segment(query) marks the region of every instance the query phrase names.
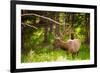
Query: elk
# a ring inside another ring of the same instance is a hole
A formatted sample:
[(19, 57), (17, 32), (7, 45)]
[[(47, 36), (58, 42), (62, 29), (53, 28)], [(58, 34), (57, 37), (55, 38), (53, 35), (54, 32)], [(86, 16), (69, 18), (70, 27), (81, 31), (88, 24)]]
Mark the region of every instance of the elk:
[(61, 39), (59, 38), (57, 38), (55, 39), (53, 44), (55, 48), (62, 48), (72, 54), (73, 57), (74, 54), (78, 54), (80, 47), (81, 43), (79, 39), (70, 39), (66, 42), (65, 42)]

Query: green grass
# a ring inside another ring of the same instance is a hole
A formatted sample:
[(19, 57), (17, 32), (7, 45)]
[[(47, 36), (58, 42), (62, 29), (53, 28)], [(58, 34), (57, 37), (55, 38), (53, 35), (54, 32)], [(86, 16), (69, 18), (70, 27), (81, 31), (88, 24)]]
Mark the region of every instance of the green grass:
[(83, 44), (81, 45), (80, 49), (79, 54), (74, 56), (74, 58), (72, 58), (72, 54), (67, 53), (67, 51), (60, 49), (59, 50), (53, 49), (53, 46), (48, 44), (49, 45), (45, 44), (47, 45), (40, 44), (38, 45), (37, 46), (35, 49), (31, 50), (30, 51), (27, 55), (23, 54), (21, 56), (21, 61), (22, 63), (37, 62), (43, 62), (48, 61), (46, 62), (56, 61), (60, 61), (75, 60), (86, 60), (90, 59), (90, 54), (89, 45)]
[[(38, 62), (43, 62), (48, 61), (46, 62), (59, 61), (63, 61), (72, 60), (70, 61), (77, 60), (89, 60), (90, 58), (90, 49), (89, 44), (82, 43), (79, 51), (78, 55), (74, 55), (74, 59), (72, 56), (72, 54), (67, 52), (67, 51), (60, 49), (55, 49), (52, 44), (54, 40), (54, 35), (50, 34), (48, 36), (48, 43), (44, 43), (43, 40), (44, 40), (43, 29), (40, 29), (37, 31), (32, 32), (34, 31), (30, 32), (32, 33), (27, 32), (30, 30), (25, 31), (23, 42), (24, 42), (23, 44), (24, 48), (22, 48), (21, 58), (21, 62), (23, 63)], [(67, 41), (68, 39), (68, 38), (66, 35), (64, 38), (64, 41)], [(30, 35), (26, 34), (26, 32), (30, 34), (32, 34)]]

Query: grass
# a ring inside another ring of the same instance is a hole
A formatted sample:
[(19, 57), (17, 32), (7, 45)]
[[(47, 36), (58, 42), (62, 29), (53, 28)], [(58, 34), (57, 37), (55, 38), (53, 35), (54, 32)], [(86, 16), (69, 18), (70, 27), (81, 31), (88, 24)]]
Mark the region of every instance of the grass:
[(59, 61), (76, 60), (86, 60), (90, 59), (90, 53), (89, 46), (86, 44), (82, 44), (80, 48), (79, 54), (74, 56), (75, 57), (73, 60), (72, 55), (73, 54), (68, 54), (67, 51), (60, 49), (59, 50), (53, 49), (53, 46), (48, 44), (47, 46), (47, 44), (45, 45), (41, 44), (43, 45), (40, 44), (38, 45), (37, 46), (34, 50), (30, 50), (30, 51), (27, 55), (23, 54), (21, 56), (21, 62), (23, 63), (38, 62), (43, 62), (48, 61), (46, 62)]
[[(52, 44), (54, 39), (54, 36), (50, 34), (49, 36), (48, 34), (48, 43), (43, 43), (44, 37), (43, 33), (43, 29), (38, 29), (40, 30), (36, 31), (30, 35), (26, 34), (26, 32), (28, 33), (31, 34), (31, 33), (29, 33), (28, 31), (29, 30), (25, 31), (23, 42), (24, 50), (22, 49), (21, 51), (24, 53), (21, 53), (21, 62), (23, 63), (38, 62), (44, 62), (48, 61), (46, 62), (59, 61), (63, 61), (72, 60), (70, 61), (77, 60), (89, 60), (90, 58), (90, 49), (89, 44), (82, 43), (79, 51), (78, 55), (74, 55), (74, 58), (72, 58), (72, 54), (71, 54), (64, 50), (60, 49), (55, 49)], [(64, 38), (65, 42), (68, 38), (66, 35)]]

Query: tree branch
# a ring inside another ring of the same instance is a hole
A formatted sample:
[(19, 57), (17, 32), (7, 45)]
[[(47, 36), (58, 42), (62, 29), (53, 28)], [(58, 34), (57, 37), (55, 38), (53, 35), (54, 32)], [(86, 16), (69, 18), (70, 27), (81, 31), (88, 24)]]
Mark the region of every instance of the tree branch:
[(37, 27), (33, 26), (30, 25), (22, 22), (21, 24), (24, 25), (31, 27), (35, 29), (39, 29)]
[(37, 14), (31, 13), (29, 14), (23, 14), (20, 16), (37, 16), (44, 19), (48, 20), (56, 24), (61, 25), (61, 23), (54, 20), (50, 18), (43, 16)]

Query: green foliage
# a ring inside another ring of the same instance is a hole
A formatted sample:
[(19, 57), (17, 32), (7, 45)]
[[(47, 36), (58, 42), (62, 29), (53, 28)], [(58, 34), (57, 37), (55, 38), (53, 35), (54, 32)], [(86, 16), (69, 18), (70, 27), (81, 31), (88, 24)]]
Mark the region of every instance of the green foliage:
[(80, 27), (75, 28), (75, 33), (76, 31), (75, 36), (76, 37), (78, 38), (82, 41), (80, 42), (84, 42), (85, 37), (84, 33), (85, 35), (85, 31), (84, 28), (83, 28), (79, 26)]
[(49, 43), (53, 43), (54, 39), (54, 36), (51, 32), (48, 36), (48, 41)]
[(65, 15), (64, 14), (66, 13), (60, 13), (59, 17), (59, 21), (62, 23), (64, 23), (65, 19), (64, 21), (65, 18)]
[[(22, 44), (23, 44), (23, 47), (25, 47), (22, 49), (23, 52), (28, 53), (33, 47), (37, 46), (37, 44), (38, 44), (43, 41), (43, 29), (40, 28), (40, 29), (38, 29), (38, 31), (37, 30), (33, 30), (29, 28), (29, 29), (25, 30), (24, 33), (22, 36), (24, 38), (22, 39), (23, 43)], [(23, 50), (24, 49), (24, 50)]]

